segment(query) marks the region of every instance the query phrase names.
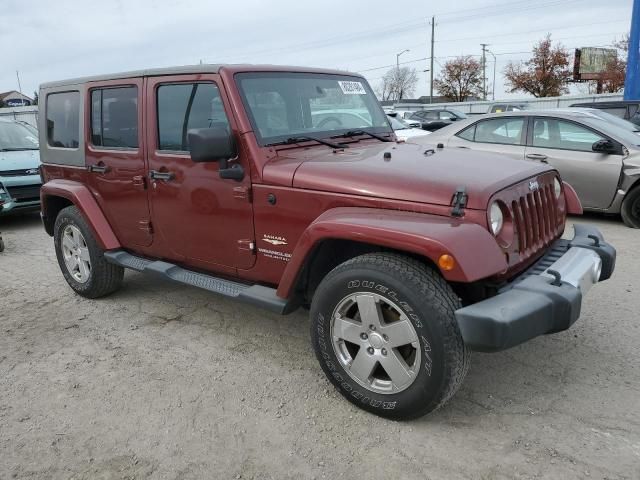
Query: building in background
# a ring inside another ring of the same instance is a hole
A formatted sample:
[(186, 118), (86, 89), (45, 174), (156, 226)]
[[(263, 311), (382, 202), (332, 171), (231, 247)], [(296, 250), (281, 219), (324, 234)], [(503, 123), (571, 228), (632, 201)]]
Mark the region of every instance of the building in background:
[(31, 98), (17, 91), (7, 91), (9, 92), (0, 93), (0, 106), (5, 107), (12, 107), (29, 106), (33, 105), (34, 100)]

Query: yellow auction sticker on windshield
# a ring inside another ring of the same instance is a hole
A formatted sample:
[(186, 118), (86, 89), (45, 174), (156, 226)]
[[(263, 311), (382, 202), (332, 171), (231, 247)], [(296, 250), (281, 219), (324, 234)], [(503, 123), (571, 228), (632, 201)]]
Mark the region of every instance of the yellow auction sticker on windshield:
[(361, 82), (353, 81), (337, 81), (343, 93), (347, 94), (366, 95), (366, 91), (363, 86)]

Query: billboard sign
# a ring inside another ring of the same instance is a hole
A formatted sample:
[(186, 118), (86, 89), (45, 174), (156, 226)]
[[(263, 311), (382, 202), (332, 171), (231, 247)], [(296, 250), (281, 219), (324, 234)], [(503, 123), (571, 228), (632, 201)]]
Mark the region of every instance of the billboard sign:
[(617, 58), (617, 50), (613, 49), (594, 47), (584, 47), (575, 51), (574, 70), (574, 80), (579, 81), (598, 80), (605, 71), (608, 63)]

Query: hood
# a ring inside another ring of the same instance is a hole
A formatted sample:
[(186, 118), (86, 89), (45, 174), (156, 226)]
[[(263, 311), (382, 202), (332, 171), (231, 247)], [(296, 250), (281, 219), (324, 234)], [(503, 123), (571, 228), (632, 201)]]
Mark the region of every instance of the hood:
[[(280, 151), (278, 156), (265, 165), (263, 172), (263, 181), (305, 189), (441, 205), (449, 205), (457, 188), (464, 186), (468, 195), (467, 208), (486, 209), (489, 199), (494, 193), (523, 180), (551, 170), (548, 166), (526, 161), (507, 158), (500, 155), (459, 149), (435, 149), (426, 154), (427, 147), (412, 143), (385, 143), (362, 142), (351, 144), (351, 148), (335, 152), (324, 146), (317, 146)], [(384, 154), (391, 154), (387, 160)]]
[(0, 177), (3, 171), (18, 170), (31, 169), (35, 169), (39, 167), (40, 163), (39, 150), (26, 150), (22, 151), (0, 151)]

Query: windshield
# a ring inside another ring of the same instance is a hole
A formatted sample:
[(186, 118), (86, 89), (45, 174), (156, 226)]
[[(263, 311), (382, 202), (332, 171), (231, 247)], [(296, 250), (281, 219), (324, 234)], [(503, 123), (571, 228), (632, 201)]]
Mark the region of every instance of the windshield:
[(607, 112), (600, 110), (594, 109), (588, 112), (600, 118), (621, 128), (635, 132), (639, 131), (640, 127), (628, 121)]
[(465, 119), (468, 118), (466, 114), (458, 110), (454, 109), (448, 109), (448, 111), (454, 114), (459, 118), (461, 119)]
[(285, 141), (290, 138), (302, 136), (329, 137), (353, 130), (365, 130), (375, 133), (392, 133), (387, 118), (366, 81), (357, 77), (312, 73), (266, 72), (264, 73), (243, 73), (236, 76), (245, 107), (248, 113), (258, 141), (262, 146)]
[(396, 117), (391, 117), (390, 115), (389, 120), (393, 130), (402, 130), (411, 128), (409, 124), (408, 124), (403, 120)]
[(600, 117), (589, 117), (584, 118), (583, 122), (597, 129), (606, 134), (613, 136), (623, 143), (628, 146), (640, 146), (640, 136), (639, 134), (625, 128), (621, 128)]
[(30, 129), (19, 123), (1, 121), (0, 124), (0, 151), (36, 150), (39, 146), (37, 136)]

